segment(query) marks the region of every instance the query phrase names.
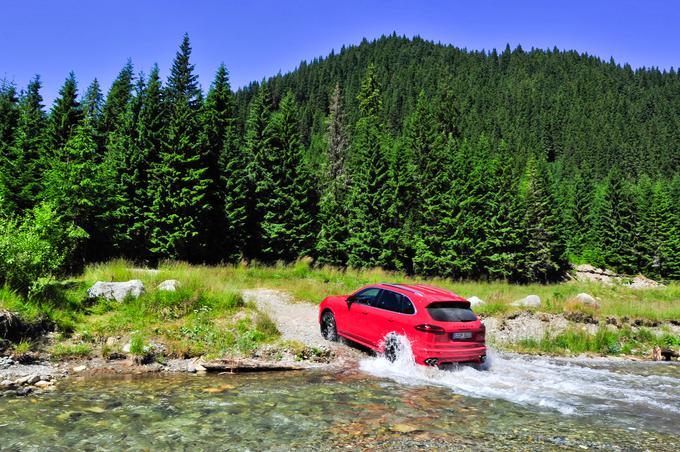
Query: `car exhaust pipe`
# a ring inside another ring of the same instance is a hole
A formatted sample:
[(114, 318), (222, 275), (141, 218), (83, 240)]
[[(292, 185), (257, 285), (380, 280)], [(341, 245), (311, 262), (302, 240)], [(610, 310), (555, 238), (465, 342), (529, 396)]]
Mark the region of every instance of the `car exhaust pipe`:
[(480, 358), (480, 362), (483, 363), (485, 362), (487, 358), (486, 355), (481, 355)]
[(437, 365), (439, 360), (436, 358), (428, 358), (424, 360), (425, 364), (429, 366), (435, 366)]

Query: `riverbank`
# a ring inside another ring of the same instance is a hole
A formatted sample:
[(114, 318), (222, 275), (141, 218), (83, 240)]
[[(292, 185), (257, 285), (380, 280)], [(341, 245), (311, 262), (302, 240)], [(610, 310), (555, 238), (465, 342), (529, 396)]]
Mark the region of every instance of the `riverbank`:
[[(129, 373), (152, 371), (170, 372), (181, 371), (197, 360), (254, 358), (264, 362), (290, 361), (295, 363), (332, 364), (340, 359), (356, 361), (362, 352), (324, 342), (317, 331), (317, 304), (325, 295), (350, 292), (363, 284), (381, 281), (414, 282), (409, 278), (379, 270), (351, 271), (311, 267), (308, 262), (273, 267), (245, 266), (202, 267), (176, 263), (163, 264), (157, 269), (135, 268), (124, 260), (89, 267), (79, 277), (52, 284), (43, 293), (43, 298), (26, 300), (5, 289), (0, 289), (0, 308), (18, 313), (5, 324), (15, 326), (23, 323), (27, 337), (0, 342), (0, 356), (4, 355), (7, 368), (34, 362), (56, 367), (54, 375), (74, 374), (73, 369), (85, 366), (88, 371)], [(621, 356), (637, 359), (649, 359), (654, 346), (677, 347), (680, 343), (680, 291), (676, 285), (661, 288), (643, 289), (576, 281), (544, 286), (537, 285), (521, 286), (498, 282), (459, 282), (440, 280), (417, 280), (446, 287), (466, 297), (485, 300), (473, 308), (486, 320), (488, 344), (499, 350), (552, 355)], [(87, 290), (98, 281), (124, 281), (138, 280), (145, 288), (139, 297), (130, 296), (120, 301), (87, 297)], [(527, 307), (515, 302), (530, 295), (540, 300), (537, 306)], [(176, 281), (172, 291), (160, 289), (167, 280)], [(584, 293), (593, 298), (591, 303), (582, 302)], [(40, 376), (44, 369), (37, 369), (32, 375)], [(0, 382), (4, 371), (0, 362)]]

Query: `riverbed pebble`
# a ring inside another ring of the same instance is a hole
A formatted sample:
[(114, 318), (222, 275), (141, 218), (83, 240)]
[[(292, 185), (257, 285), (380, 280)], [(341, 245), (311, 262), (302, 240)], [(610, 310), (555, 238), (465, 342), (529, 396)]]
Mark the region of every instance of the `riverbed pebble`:
[(83, 365), (79, 366), (77, 366), (73, 368), (73, 371), (77, 373), (85, 371), (87, 368), (87, 366)]
[(0, 369), (6, 369), (15, 364), (15, 362), (11, 357), (1, 356), (0, 357)]

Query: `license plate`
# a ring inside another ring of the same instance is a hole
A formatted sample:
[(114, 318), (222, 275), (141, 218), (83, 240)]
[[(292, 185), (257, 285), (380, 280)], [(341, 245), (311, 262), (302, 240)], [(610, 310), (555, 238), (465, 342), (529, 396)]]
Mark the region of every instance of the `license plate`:
[(470, 332), (458, 332), (452, 334), (452, 339), (456, 340), (463, 339), (468, 339), (472, 337), (472, 333)]

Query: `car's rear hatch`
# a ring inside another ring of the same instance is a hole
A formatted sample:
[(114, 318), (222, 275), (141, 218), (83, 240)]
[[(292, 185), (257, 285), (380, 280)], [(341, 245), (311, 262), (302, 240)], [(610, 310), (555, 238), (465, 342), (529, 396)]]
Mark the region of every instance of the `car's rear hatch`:
[(473, 313), (470, 307), (470, 303), (466, 301), (440, 301), (431, 303), (425, 307), (429, 316), (432, 320), (428, 327), (421, 328), (420, 330), (429, 332), (428, 336), (435, 342), (441, 344), (446, 343), (462, 347), (477, 347), (485, 342), (485, 327), (478, 317)]

